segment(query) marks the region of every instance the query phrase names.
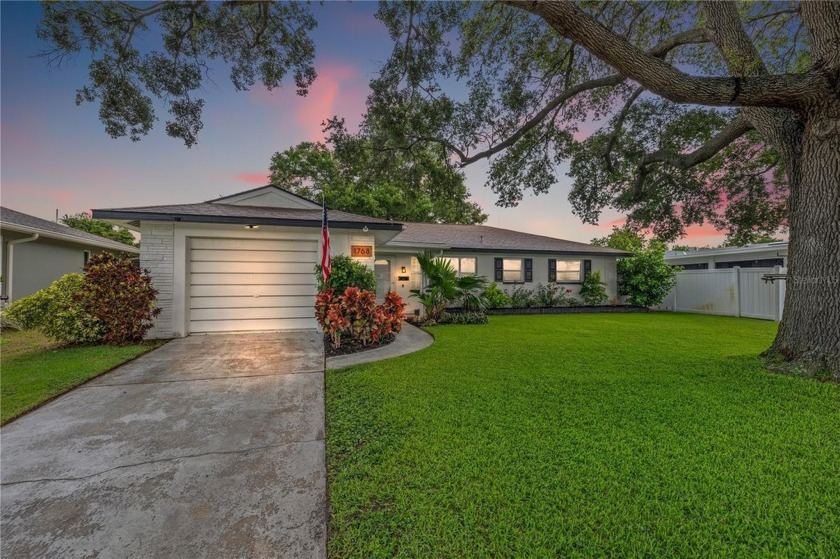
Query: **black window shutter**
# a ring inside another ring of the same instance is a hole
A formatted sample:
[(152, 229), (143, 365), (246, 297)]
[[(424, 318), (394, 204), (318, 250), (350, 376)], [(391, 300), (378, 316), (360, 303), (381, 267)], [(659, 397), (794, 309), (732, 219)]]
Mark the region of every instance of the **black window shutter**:
[(533, 282), (533, 260), (527, 257), (524, 261), (524, 282)]
[(503, 258), (495, 258), (494, 263), (495, 281), (499, 282), (503, 281)]
[(592, 268), (592, 261), (590, 260), (584, 260), (583, 263), (583, 279), (585, 279), (591, 274)]
[(548, 259), (548, 282), (556, 282), (556, 259)]

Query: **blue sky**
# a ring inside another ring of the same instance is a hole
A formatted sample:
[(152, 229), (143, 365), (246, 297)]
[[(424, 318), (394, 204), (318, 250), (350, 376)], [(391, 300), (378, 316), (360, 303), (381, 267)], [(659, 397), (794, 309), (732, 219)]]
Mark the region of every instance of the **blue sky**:
[[(96, 104), (75, 105), (75, 90), (86, 83), (87, 60), (84, 55), (58, 69), (35, 56), (44, 47), (34, 35), (42, 10), (37, 2), (0, 2), (2, 74), (0, 85), (0, 180), (2, 205), (46, 219), (53, 219), (57, 208), (60, 215), (96, 208), (199, 202), (264, 184), (271, 155), (305, 140), (321, 140), (321, 122), (334, 114), (346, 117), (351, 126), (359, 123), (370, 81), (393, 47), (385, 27), (374, 18), (376, 2), (312, 4), (312, 10), (319, 24), (312, 35), (317, 47), (316, 66), (319, 76), (306, 99), (297, 97), (291, 87), (269, 92), (260, 87), (247, 92), (234, 91), (225, 68), (219, 65), (202, 93), (205, 99), (204, 126), (197, 146), (188, 150), (180, 141), (167, 137), (160, 122), (141, 142), (107, 137), (98, 119)], [(572, 214), (567, 198), (570, 182), (564, 176), (548, 195), (529, 196), (516, 208), (496, 208), (494, 194), (484, 187), (486, 164), (478, 164), (467, 169), (467, 182), (473, 196), (490, 215), (488, 225), (581, 241), (606, 234), (621, 215), (605, 213), (600, 226), (584, 225)], [(702, 229), (691, 236), (690, 244), (717, 244), (723, 237)]]

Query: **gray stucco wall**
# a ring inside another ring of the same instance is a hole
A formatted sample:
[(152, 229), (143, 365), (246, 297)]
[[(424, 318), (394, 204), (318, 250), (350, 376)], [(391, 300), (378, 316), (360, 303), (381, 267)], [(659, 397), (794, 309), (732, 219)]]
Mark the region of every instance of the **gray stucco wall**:
[[(599, 271), (601, 276), (601, 280), (607, 284), (606, 288), (609, 298), (617, 297), (617, 280), (616, 257), (584, 255), (558, 255), (509, 252), (487, 253), (473, 253), (457, 251), (446, 251), (443, 256), (450, 257), (477, 257), (477, 272), (479, 276), (483, 276), (490, 282), (494, 281), (494, 258), (531, 258), (533, 262), (533, 281), (519, 284), (510, 284), (498, 282), (500, 288), (508, 292), (517, 285), (522, 285), (526, 288), (533, 289), (540, 284), (548, 284), (548, 259), (565, 260), (592, 260), (592, 272)], [(566, 282), (559, 282), (559, 285), (572, 289), (572, 295), (578, 295), (580, 288), (580, 283)]]
[[(41, 238), (35, 241), (19, 244), (14, 247), (13, 254), (12, 300), (20, 298), (47, 287), (59, 278), (69, 273), (82, 273), (84, 264), (84, 254), (86, 250), (92, 255), (104, 251), (102, 248), (63, 242), (46, 238)], [(4, 279), (3, 294), (8, 295), (9, 261), (9, 252), (8, 241), (31, 236), (4, 231), (2, 239), (3, 245), (2, 272)]]

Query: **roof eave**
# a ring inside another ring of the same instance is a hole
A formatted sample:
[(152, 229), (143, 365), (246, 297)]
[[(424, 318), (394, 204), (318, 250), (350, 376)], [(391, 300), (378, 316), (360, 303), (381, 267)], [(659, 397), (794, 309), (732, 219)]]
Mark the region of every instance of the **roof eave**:
[(7, 222), (2, 223), (2, 229), (29, 234), (33, 234), (38, 233), (40, 237), (69, 242), (77, 244), (133, 253), (138, 255), (140, 251), (135, 247), (116, 242), (108, 242), (108, 240), (103, 238), (101, 242), (97, 240), (78, 237), (73, 235), (65, 234), (39, 228)]
[[(103, 210), (93, 209), (92, 214), (93, 218), (105, 220), (148, 221), (167, 221), (189, 223), (204, 223), (241, 225), (254, 225), (300, 227), (321, 227), (321, 220), (293, 219), (257, 217), (227, 216), (215, 216), (159, 213), (153, 212), (134, 212), (114, 210)], [(343, 220), (330, 220), (330, 227), (337, 229), (360, 229), (366, 227), (370, 230), (395, 231), (402, 231), (403, 225), (399, 223), (385, 223)]]

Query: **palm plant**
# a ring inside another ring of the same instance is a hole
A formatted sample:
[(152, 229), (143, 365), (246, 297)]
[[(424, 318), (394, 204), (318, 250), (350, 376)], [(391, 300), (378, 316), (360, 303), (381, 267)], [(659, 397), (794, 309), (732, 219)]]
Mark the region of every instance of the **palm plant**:
[(473, 276), (458, 277), (457, 271), (448, 260), (434, 256), (429, 252), (416, 255), (421, 269), (427, 280), (426, 286), (422, 289), (411, 290), (412, 296), (417, 297), (424, 308), (426, 320), (439, 320), (447, 306), (460, 306), (472, 311), (482, 311), (487, 307), (483, 295), (487, 282), (483, 277)]

